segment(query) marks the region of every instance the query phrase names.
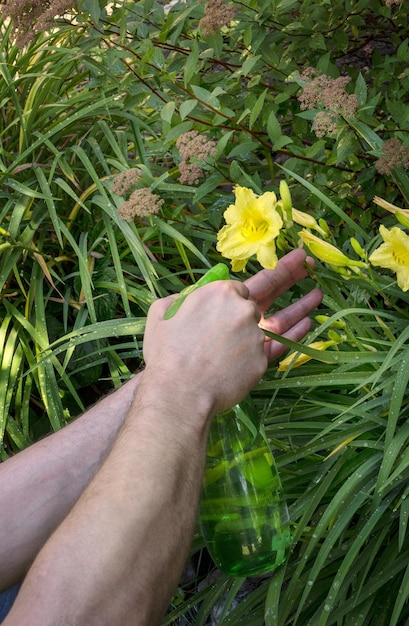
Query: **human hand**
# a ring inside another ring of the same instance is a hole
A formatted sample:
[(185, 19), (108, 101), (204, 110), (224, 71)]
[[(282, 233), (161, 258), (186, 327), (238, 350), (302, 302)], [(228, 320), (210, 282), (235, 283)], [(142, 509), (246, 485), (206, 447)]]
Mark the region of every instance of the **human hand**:
[[(278, 263), (274, 270), (262, 270), (244, 282), (249, 290), (250, 296), (256, 303), (261, 314), (264, 315), (277, 297), (286, 291), (302, 278), (306, 277), (308, 273), (305, 267), (305, 261), (313, 268), (313, 260), (300, 249), (296, 249), (284, 256)], [(271, 317), (261, 319), (260, 326), (265, 329), (295, 341), (301, 340), (310, 329), (311, 322), (308, 316), (320, 303), (322, 299), (322, 292), (318, 289), (313, 289), (299, 300), (287, 307), (274, 313)], [(278, 341), (267, 339), (265, 343), (265, 351), (269, 361), (276, 359), (289, 349)]]
[(144, 356), (148, 372), (156, 381), (163, 393), (170, 392), (172, 401), (196, 403), (194, 410), (202, 410), (206, 414), (212, 414), (225, 410), (240, 401), (258, 381), (265, 372), (268, 362), (264, 349), (265, 335), (258, 325), (261, 315), (255, 302), (249, 298), (249, 289), (240, 281), (218, 281), (199, 288), (188, 296), (174, 317), (164, 321), (164, 314), (174, 297), (158, 300), (151, 307), (148, 315), (144, 341)]

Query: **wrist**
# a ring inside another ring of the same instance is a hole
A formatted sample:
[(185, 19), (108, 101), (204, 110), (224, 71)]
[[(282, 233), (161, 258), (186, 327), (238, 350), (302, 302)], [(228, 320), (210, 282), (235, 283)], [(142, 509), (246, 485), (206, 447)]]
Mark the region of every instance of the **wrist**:
[(193, 432), (201, 435), (207, 432), (213, 412), (214, 403), (211, 394), (195, 385), (191, 381), (175, 375), (164, 367), (154, 369), (147, 366), (143, 373), (141, 382), (136, 391), (134, 400), (137, 410), (133, 412), (136, 419), (143, 418), (150, 415), (154, 428), (164, 428), (168, 427), (177, 433), (181, 431), (188, 433)]

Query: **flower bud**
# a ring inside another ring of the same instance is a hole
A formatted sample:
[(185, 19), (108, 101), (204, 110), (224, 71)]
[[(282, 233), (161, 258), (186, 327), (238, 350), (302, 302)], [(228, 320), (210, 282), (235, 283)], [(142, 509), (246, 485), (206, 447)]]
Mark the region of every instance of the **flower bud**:
[(333, 245), (320, 239), (311, 233), (303, 229), (299, 234), (299, 235), (303, 242), (314, 255), (320, 260), (333, 266), (342, 267), (367, 267), (367, 265), (363, 262), (350, 259), (341, 251)]
[(288, 223), (292, 222), (292, 200), (290, 191), (287, 182), (284, 180), (280, 180), (279, 191), (281, 199), (285, 219)]
[(355, 237), (351, 237), (350, 240), (351, 245), (356, 254), (362, 258), (362, 259), (366, 259), (367, 258), (367, 254), (358, 241)]
[(292, 217), (293, 221), (302, 226), (308, 228), (314, 229), (319, 225), (313, 216), (307, 213), (298, 210), (292, 207)]
[(280, 181), (279, 190), (281, 199), (283, 203), (284, 210), (287, 212), (291, 212), (292, 206), (292, 200), (290, 191), (287, 183), (284, 179)]
[(320, 217), (318, 221), (319, 225), (325, 234), (323, 235), (327, 238), (330, 237), (331, 233), (328, 225), (324, 219)]
[[(298, 354), (293, 352), (279, 362), (278, 369), (280, 371), (286, 371), (289, 367), (293, 368), (298, 367), (314, 358), (306, 354), (300, 353), (298, 357), (295, 355)], [(335, 341), (331, 339), (326, 341), (317, 341), (312, 343), (308, 345), (308, 347), (319, 351), (324, 351), (328, 348), (336, 345), (339, 341)], [(322, 360), (325, 361), (324, 357)]]
[(409, 212), (405, 213), (403, 211), (399, 210), (400, 211), (396, 211), (395, 216), (400, 223), (406, 228), (409, 228)]
[[(345, 321), (341, 320), (335, 320), (331, 322), (330, 327), (333, 328), (337, 328), (342, 329), (346, 327)], [(320, 325), (325, 323), (330, 319), (329, 316), (323, 315), (319, 315), (315, 316), (315, 319)]]
[(316, 220), (311, 214), (300, 211), (292, 207), (292, 218), (294, 222), (304, 227), (305, 228), (309, 228), (317, 231), (322, 236), (326, 237), (326, 231), (323, 230)]

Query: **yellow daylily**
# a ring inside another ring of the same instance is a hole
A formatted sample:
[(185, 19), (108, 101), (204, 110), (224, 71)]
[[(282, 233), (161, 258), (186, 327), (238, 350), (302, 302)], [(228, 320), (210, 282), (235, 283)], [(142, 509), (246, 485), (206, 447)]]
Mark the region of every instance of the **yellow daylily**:
[(379, 231), (384, 241), (371, 255), (369, 260), (372, 265), (390, 269), (396, 273), (398, 286), (405, 292), (409, 289), (409, 236), (398, 227), (394, 227), (389, 231), (385, 226), (381, 225)]
[[(293, 352), (279, 362), (278, 369), (280, 371), (286, 371), (291, 365), (291, 368), (298, 367), (302, 365), (312, 359), (312, 357), (304, 353), (299, 353), (299, 357), (296, 357), (296, 353)], [(331, 340), (324, 341), (320, 340), (312, 343), (307, 346), (310, 348), (315, 349), (320, 351), (324, 351), (328, 348), (333, 346), (339, 343), (339, 340), (329, 339)], [(325, 361), (324, 357), (322, 360)]]
[(303, 229), (299, 234), (302, 241), (315, 256), (322, 261), (331, 265), (339, 267), (367, 267), (366, 263), (354, 260), (349, 258), (340, 250), (331, 244), (317, 237), (308, 231)]
[(217, 234), (217, 249), (224, 257), (231, 259), (233, 272), (240, 271), (244, 269), (251, 256), (256, 255), (259, 263), (266, 269), (274, 269), (278, 261), (276, 254), (275, 241), (283, 225), (282, 219), (276, 208), (279, 204), (275, 192), (266, 192), (258, 197), (252, 190), (241, 186), (236, 186), (234, 191), (236, 198), (235, 204), (231, 204), (224, 213), (225, 224)]

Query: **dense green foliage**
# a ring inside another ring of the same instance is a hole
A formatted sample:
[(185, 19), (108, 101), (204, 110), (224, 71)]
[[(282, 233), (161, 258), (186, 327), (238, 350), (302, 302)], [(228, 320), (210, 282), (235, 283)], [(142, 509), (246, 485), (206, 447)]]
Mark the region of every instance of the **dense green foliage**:
[[(190, 0), (167, 8), (151, 0), (109, 4), (88, 0), (24, 45), (16, 42), (11, 23), (1, 22), (0, 65), (0, 442), (0, 455), (3, 460), (50, 430), (60, 428), (107, 389), (121, 384), (141, 363), (140, 345), (147, 310), (153, 299), (181, 289), (220, 259), (215, 240), (235, 184), (258, 192), (277, 191), (280, 179), (287, 178), (295, 207), (328, 225), (327, 239), (352, 258), (365, 260), (379, 244), (378, 227), (400, 225), (395, 217), (372, 202), (375, 194), (401, 208), (409, 205), (409, 103), (409, 54), (407, 4), (379, 1), (249, 0), (227, 4)], [(273, 365), (253, 395), (276, 453), (293, 523), (293, 549), (287, 564), (260, 582), (237, 607), (234, 600), (245, 581), (219, 576), (214, 584), (180, 586), (165, 624), (206, 624), (213, 607), (220, 604), (219, 625), (402, 626), (409, 618), (409, 542), (407, 535), (409, 511), (408, 294), (397, 285), (394, 272), (371, 267), (356, 272), (317, 261), (316, 274), (281, 298), (279, 305), (287, 304), (318, 282), (326, 293), (321, 312), (308, 342), (332, 339), (334, 346), (326, 352), (298, 345), (313, 360), (280, 373)], [(278, 240), (279, 257), (297, 244), (298, 227)], [(120, 190), (119, 173), (134, 170), (131, 185)], [(313, 93), (307, 89), (316, 75), (325, 75)], [(246, 268), (250, 275), (260, 268), (251, 261)]]

